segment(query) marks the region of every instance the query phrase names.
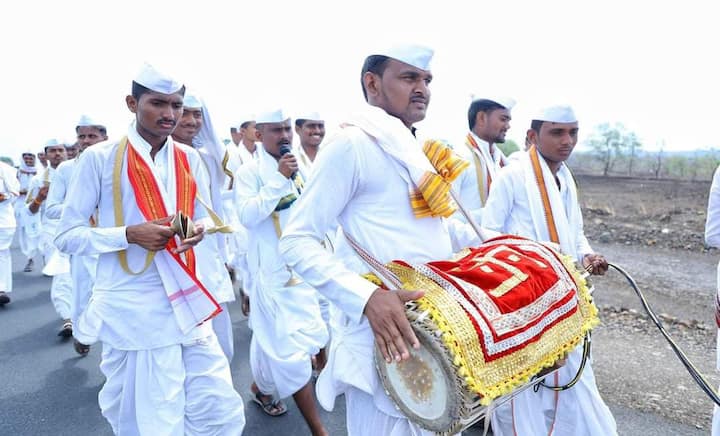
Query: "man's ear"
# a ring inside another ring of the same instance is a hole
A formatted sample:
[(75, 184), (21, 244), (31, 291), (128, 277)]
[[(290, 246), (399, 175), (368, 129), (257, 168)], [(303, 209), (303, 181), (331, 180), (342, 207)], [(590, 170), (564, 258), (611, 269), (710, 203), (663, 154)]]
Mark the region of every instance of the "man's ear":
[(373, 97), (378, 95), (381, 87), (381, 76), (374, 73), (367, 71), (363, 76), (363, 82), (368, 98)]
[(128, 108), (132, 113), (136, 113), (137, 111), (137, 101), (134, 96), (130, 95), (126, 95), (126, 103)]
[(475, 121), (476, 125), (485, 126), (487, 117), (487, 113), (481, 110), (477, 112)]
[(256, 140), (259, 142), (262, 142), (262, 128), (256, 128), (255, 131)]
[(537, 146), (538, 137), (538, 133), (533, 129), (528, 129), (526, 133), (527, 139), (530, 144), (533, 145)]

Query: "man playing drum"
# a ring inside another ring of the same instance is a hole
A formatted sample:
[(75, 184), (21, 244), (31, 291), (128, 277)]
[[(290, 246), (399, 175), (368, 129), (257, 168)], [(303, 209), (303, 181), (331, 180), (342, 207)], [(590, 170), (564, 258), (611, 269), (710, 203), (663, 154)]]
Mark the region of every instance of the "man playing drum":
[[(549, 106), (534, 116), (528, 136), (532, 146), (517, 162), (504, 168), (493, 184), (483, 214), (483, 225), (489, 229), (525, 237), (539, 241), (557, 243), (564, 254), (572, 256), (593, 274), (604, 274), (608, 267), (604, 257), (593, 252), (584, 234), (582, 218), (573, 177), (564, 162), (568, 159), (578, 139), (578, 122), (570, 106)], [(616, 426), (612, 415), (599, 394), (589, 360), (578, 383), (571, 388), (560, 392), (543, 387), (537, 392), (528, 389), (495, 411), (492, 422), (494, 435), (611, 435), (616, 434)], [(546, 378), (545, 384), (557, 386), (565, 385), (575, 376), (582, 361), (582, 347), (578, 347), (569, 354), (566, 365), (553, 375)]]
[(399, 361), (409, 359), (408, 345), (417, 348), (418, 341), (407, 320), (403, 303), (423, 296), (422, 292), (385, 291), (361, 276), (371, 270), (343, 237), (339, 236), (334, 255), (325, 250), (321, 244), (326, 232), (338, 222), (349, 236), (381, 263), (401, 258), (413, 262), (448, 259), (459, 249), (480, 243), (479, 239), (468, 225), (455, 220), (446, 220), (456, 209), (448, 193), (450, 182), (437, 174), (416, 139), (413, 124), (424, 119), (430, 98), (430, 62), (434, 51), (426, 47), (406, 45), (376, 52), (366, 58), (361, 75), (363, 91), (368, 105), (344, 123), (340, 132), (328, 139), (314, 164), (313, 176), (291, 213), (280, 243), (280, 249), (289, 265), (343, 312), (332, 333), (333, 339), (327, 366), (318, 379), (317, 392), (320, 403), (326, 410), (333, 410), (335, 396), (345, 393), (348, 435), (390, 435), (398, 436), (431, 434), (399, 413), (384, 391), (373, 364), (373, 351), (376, 343), (385, 359)]

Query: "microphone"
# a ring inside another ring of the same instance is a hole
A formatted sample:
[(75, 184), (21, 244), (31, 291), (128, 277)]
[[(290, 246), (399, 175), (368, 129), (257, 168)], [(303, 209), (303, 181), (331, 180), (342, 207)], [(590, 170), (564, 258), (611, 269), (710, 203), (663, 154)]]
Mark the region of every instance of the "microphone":
[[(279, 149), (279, 152), (281, 157), (285, 155), (286, 154), (291, 153), (291, 149), (290, 144), (282, 144)], [(290, 179), (294, 180), (297, 174), (298, 173), (294, 172), (290, 175)]]

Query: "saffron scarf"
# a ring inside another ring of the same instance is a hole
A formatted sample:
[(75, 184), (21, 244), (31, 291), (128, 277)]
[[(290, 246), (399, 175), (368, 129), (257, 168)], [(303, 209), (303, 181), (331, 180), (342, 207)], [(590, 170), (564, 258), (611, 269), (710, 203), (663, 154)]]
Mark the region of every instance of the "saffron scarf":
[[(164, 250), (157, 252), (148, 252), (144, 268), (136, 273), (131, 271), (127, 262), (127, 254), (125, 250), (119, 252), (121, 266), (127, 274), (137, 275), (142, 274), (154, 260), (180, 329), (185, 333), (221, 312), (219, 305), (197, 277), (195, 256), (192, 248), (181, 255), (171, 251), (179, 245), (175, 236), (169, 240)], [(125, 154), (127, 165), (127, 177), (133, 192), (138, 209), (147, 221), (157, 220), (168, 216), (166, 204), (160, 186), (151, 169), (137, 150), (129, 143), (127, 138), (123, 138), (118, 146), (113, 177), (113, 188), (116, 226), (125, 225), (120, 194), (120, 169)], [(172, 153), (172, 167), (175, 191), (175, 213), (182, 212), (192, 218), (195, 211), (195, 201), (197, 194), (197, 186), (191, 172), (187, 155), (169, 140), (167, 153)]]

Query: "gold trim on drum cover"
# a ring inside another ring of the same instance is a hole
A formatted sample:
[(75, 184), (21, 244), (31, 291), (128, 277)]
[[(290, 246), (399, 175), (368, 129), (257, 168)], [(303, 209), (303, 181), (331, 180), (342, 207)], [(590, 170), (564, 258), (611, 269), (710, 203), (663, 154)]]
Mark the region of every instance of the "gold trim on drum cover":
[(509, 355), (485, 363), (484, 355), (474, 326), (459, 303), (437, 283), (409, 267), (395, 263), (386, 266), (400, 278), (406, 289), (425, 289), (425, 296), (417, 301), (420, 308), (430, 313), (430, 317), (442, 332), (442, 340), (453, 356), (453, 364), (457, 369), (458, 375), (464, 379), (470, 390), (481, 396), (481, 404), (487, 405), (495, 398), (509, 393), (518, 387), (526, 383), (541, 370), (553, 365), (576, 347), (588, 331), (598, 324), (597, 309), (592, 303), (585, 280), (575, 268), (572, 259), (566, 256), (561, 256), (561, 262), (576, 284), (578, 299), (578, 310), (567, 318), (558, 322), (543, 333), (545, 340), (531, 342)]

